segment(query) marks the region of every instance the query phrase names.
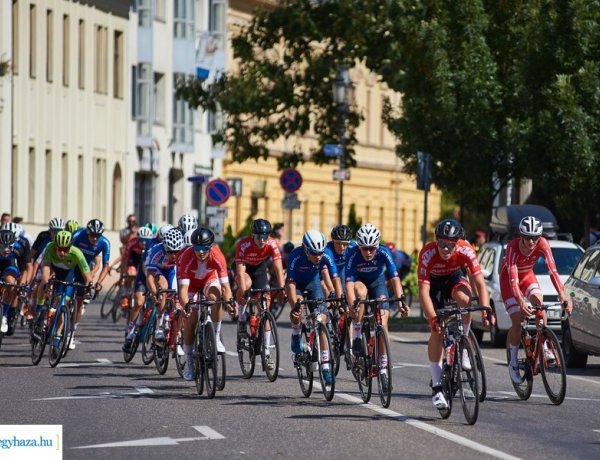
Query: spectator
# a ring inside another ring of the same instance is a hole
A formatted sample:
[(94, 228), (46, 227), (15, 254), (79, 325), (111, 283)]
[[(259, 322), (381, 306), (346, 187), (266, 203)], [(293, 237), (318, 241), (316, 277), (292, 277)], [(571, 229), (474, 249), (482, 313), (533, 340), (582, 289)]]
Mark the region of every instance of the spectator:
[(477, 252), (479, 252), (481, 248), (487, 241), (487, 233), (483, 230), (479, 229), (477, 230), (476, 230), (474, 234), (474, 238), (470, 241), (471, 243), (474, 247)]
[(5, 224), (11, 222), (11, 217), (10, 213), (3, 213), (1, 217), (1, 220), (0, 225), (4, 225)]
[(390, 250), (392, 254), (393, 258), (399, 274), (400, 280), (402, 280), (407, 276), (410, 271), (412, 260), (411, 256), (404, 251), (396, 248), (395, 243), (391, 242), (386, 243), (386, 245)]
[(271, 232), (270, 236), (276, 239), (279, 245), (280, 249), (281, 249), (283, 244), (284, 224), (284, 223), (279, 222), (281, 223), (275, 223)]
[(13, 222), (17, 224), (21, 225), (22, 233), (21, 237), (24, 237), (29, 243), (31, 248), (32, 244), (33, 246), (34, 241), (33, 237), (25, 231), (25, 228), (22, 223), (23, 222), (23, 218), (21, 217), (17, 217), (17, 216), (13, 218)]
[(132, 232), (137, 232), (138, 228), (137, 223), (137, 219), (135, 215), (131, 214), (127, 216), (127, 221), (126, 219), (127, 224), (127, 228)]

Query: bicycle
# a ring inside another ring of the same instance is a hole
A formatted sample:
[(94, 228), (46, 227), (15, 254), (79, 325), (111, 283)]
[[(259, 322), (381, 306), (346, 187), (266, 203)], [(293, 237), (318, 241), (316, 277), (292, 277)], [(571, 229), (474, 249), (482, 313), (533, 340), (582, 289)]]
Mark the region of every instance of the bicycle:
[[(134, 303), (134, 291), (133, 286), (129, 288), (125, 287), (126, 282), (130, 280), (133, 282), (137, 276), (131, 275), (121, 275), (120, 279), (111, 286), (105, 295), (101, 305), (101, 318), (111, 317), (115, 323), (122, 317), (127, 316), (130, 309)], [(127, 308), (121, 308), (121, 302), (125, 296), (127, 299)]]
[(180, 310), (176, 308), (176, 300), (177, 289), (157, 289), (157, 303), (163, 294), (167, 296), (165, 305), (164, 320), (163, 326), (165, 339), (161, 340), (154, 339), (154, 344), (153, 348), (154, 354), (154, 363), (159, 374), (164, 375), (168, 367), (169, 359), (169, 354), (172, 353), (175, 360), (178, 372), (182, 375), (185, 363), (179, 354), (177, 348), (179, 337), (181, 333), (179, 322)]
[[(543, 311), (562, 303), (550, 304), (530, 307), (534, 312), (534, 318), (535, 336), (531, 336), (528, 329), (529, 318), (524, 317), (521, 326), (521, 338), (518, 353), (518, 368), (523, 382), (518, 384), (511, 381), (520, 400), (527, 400), (531, 395), (534, 375), (541, 373), (545, 390), (551, 402), (556, 405), (560, 405), (564, 400), (566, 393), (566, 372), (564, 356), (560, 343), (555, 333), (543, 323)], [(510, 344), (507, 339), (506, 349), (508, 366), (511, 362), (510, 351)], [(547, 350), (545, 350), (544, 343), (546, 343)]]
[(335, 375), (337, 376), (339, 372), (341, 361), (341, 357), (344, 352), (344, 346), (347, 334), (346, 322), (347, 323), (345, 304), (345, 299), (343, 296), (340, 298), (329, 298), (324, 300), (328, 305), (330, 316), (330, 320), (327, 325), (331, 339), (335, 362)]
[[(63, 353), (63, 358), (67, 356), (75, 331), (75, 327), (77, 316), (78, 307), (76, 299), (77, 292), (77, 288), (84, 285), (80, 285), (74, 284), (73, 297), (72, 301), (68, 301), (69, 315), (69, 327), (67, 339), (67, 343)], [(88, 289), (83, 296), (83, 309), (92, 299), (91, 293), (89, 290), (92, 286), (86, 286)], [(98, 291), (95, 291), (93, 298), (94, 300), (98, 292)]]
[(206, 384), (207, 396), (211, 400), (215, 395), (216, 391), (221, 391), (225, 388), (226, 374), (226, 364), (225, 353), (217, 352), (216, 335), (210, 315), (210, 309), (214, 306), (220, 308), (224, 305), (234, 305), (234, 300), (224, 301), (212, 301), (203, 298), (197, 301), (189, 302), (186, 306), (186, 312), (190, 309), (198, 309), (198, 321), (196, 327), (193, 354), (196, 373), (195, 381), (197, 393), (201, 395), (204, 389), (204, 384)]
[(474, 329), (469, 329), (468, 340), (469, 338), (472, 348), (472, 349), (477, 366), (476, 367), (476, 377), (478, 381), (478, 396), (479, 402), (484, 402), (487, 394), (487, 383), (485, 369), (480, 347), (477, 339), (473, 330)]
[[(299, 310), (304, 306), (304, 319), (301, 331), (301, 340), (303, 351), (294, 355), (293, 360), (302, 393), (306, 397), (311, 396), (313, 385), (313, 371), (318, 370), (323, 394), (327, 401), (332, 401), (335, 391), (335, 360), (331, 337), (328, 330), (323, 321), (323, 314), (315, 310), (326, 302), (326, 299), (308, 299), (296, 301), (295, 309)], [(324, 377), (324, 371), (327, 367), (330, 371), (332, 382), (327, 384)], [(325, 354), (326, 359), (322, 360)]]
[(266, 374), (268, 379), (271, 383), (277, 379), (279, 367), (279, 344), (276, 321), (268, 307), (268, 293), (283, 291), (283, 288), (267, 288), (265, 289), (250, 289), (245, 292), (246, 304), (245, 308), (248, 314), (249, 331), (244, 331), (239, 320), (237, 332), (237, 349), (240, 366), (244, 378), (248, 379), (252, 377), (255, 369), (255, 356), (260, 353), (263, 370)]
[[(376, 298), (378, 299), (355, 300), (355, 308), (361, 305), (365, 305), (365, 311), (362, 320), (362, 351), (357, 356), (353, 356), (349, 330), (347, 331), (346, 350), (347, 365), (350, 369), (358, 384), (361, 397), (365, 403), (369, 402), (372, 392), (372, 378), (377, 378), (379, 396), (382, 406), (386, 408), (390, 406), (392, 387), (392, 367), (391, 352), (387, 333), (383, 327), (381, 317), (381, 307), (383, 303), (404, 302), (404, 298)], [(387, 355), (387, 360), (380, 359)], [(375, 334), (371, 337), (371, 329)], [(348, 329), (352, 326), (348, 323)], [(371, 312), (368, 312), (370, 306)]]
[[(8, 329), (7, 333), (0, 332), (0, 348), (4, 336), (11, 336), (14, 332), (24, 309), (26, 308), (29, 302), (27, 297), (29, 290), (29, 285), (25, 284), (17, 284), (7, 283), (0, 280), (0, 297), (4, 297), (4, 289), (14, 289), (17, 297), (17, 303), (15, 308), (10, 307), (7, 317)], [(2, 317), (2, 312), (0, 312), (0, 320)]]
[[(478, 418), (479, 404), (481, 395), (478, 386), (478, 364), (473, 351), (472, 343), (468, 336), (464, 334), (463, 316), (469, 312), (486, 310), (489, 308), (478, 306), (458, 307), (455, 301), (445, 302), (444, 307), (436, 311), (440, 327), (443, 335), (442, 378), (442, 391), (449, 407), (445, 409), (438, 409), (443, 419), (447, 419), (451, 414), (454, 395), (459, 392), (461, 404), (466, 420), (469, 425), (475, 424)], [(463, 355), (465, 351), (471, 364), (470, 369), (463, 368)]]
[[(148, 293), (146, 300), (139, 314), (141, 317), (141, 323), (136, 320), (133, 337), (130, 345), (127, 351), (123, 350), (123, 356), (126, 363), (130, 362), (134, 357), (141, 342), (142, 345), (142, 362), (146, 365), (150, 364), (154, 359), (154, 353), (152, 349), (152, 338), (155, 330), (156, 312), (156, 307), (154, 303), (152, 295)], [(129, 330), (126, 327), (126, 336)]]

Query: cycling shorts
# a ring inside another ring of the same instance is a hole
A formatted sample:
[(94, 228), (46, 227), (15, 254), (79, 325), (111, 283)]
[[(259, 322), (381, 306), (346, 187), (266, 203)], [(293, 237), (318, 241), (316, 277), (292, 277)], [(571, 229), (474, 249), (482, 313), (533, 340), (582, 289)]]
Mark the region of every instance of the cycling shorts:
[(206, 281), (203, 283), (193, 280), (188, 289), (188, 294), (190, 298), (193, 298), (196, 293), (202, 292), (203, 296), (207, 297), (211, 288), (216, 288), (221, 293), (221, 285), (220, 280), (214, 277), (210, 277), (203, 281)]
[[(510, 283), (510, 277), (506, 270), (502, 270), (500, 277), (500, 284), (501, 294), (507, 313), (510, 315), (520, 312), (520, 307), (518, 301), (513, 294)], [(524, 297), (531, 301), (532, 295), (542, 296), (542, 291), (533, 270), (524, 273), (520, 273), (518, 286), (520, 291)]]
[[(321, 282), (317, 279), (310, 282), (304, 285), (296, 284), (296, 294), (306, 299), (320, 299), (324, 298), (324, 294), (322, 288)], [(310, 313), (316, 312), (328, 315), (328, 310), (324, 302), (316, 307), (309, 308)]]
[(454, 291), (460, 287), (466, 287), (470, 292), (471, 288), (468, 280), (459, 269), (457, 271), (447, 276), (439, 277), (430, 276), (430, 292), (429, 294), (435, 309), (439, 309), (443, 308), (445, 303), (452, 300)]
[(248, 274), (252, 281), (252, 288), (257, 289), (263, 289), (267, 288), (269, 284), (268, 273), (268, 259), (259, 264), (255, 266), (247, 264), (245, 265), (246, 269), (246, 273)]

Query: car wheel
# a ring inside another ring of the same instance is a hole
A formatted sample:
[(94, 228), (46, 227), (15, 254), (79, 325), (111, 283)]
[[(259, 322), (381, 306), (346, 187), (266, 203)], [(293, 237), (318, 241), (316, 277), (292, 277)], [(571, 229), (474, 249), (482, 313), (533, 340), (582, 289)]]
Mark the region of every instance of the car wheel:
[(577, 351), (574, 346), (570, 329), (569, 322), (565, 321), (563, 328), (563, 338), (562, 336), (563, 349), (566, 365), (569, 368), (585, 368), (587, 363), (588, 355)]

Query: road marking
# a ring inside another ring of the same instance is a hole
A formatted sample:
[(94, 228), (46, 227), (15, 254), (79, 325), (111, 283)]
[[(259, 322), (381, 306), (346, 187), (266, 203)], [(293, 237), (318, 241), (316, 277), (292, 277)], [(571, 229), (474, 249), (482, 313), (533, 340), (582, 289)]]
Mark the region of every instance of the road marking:
[[(566, 396), (564, 400), (585, 401), (589, 401), (596, 402), (600, 401), (600, 399), (596, 398), (590, 398), (570, 397)], [(500, 391), (496, 391), (495, 393), (503, 395), (516, 397), (516, 394), (514, 392)], [(541, 398), (546, 399), (549, 397), (545, 394), (534, 394), (532, 393), (530, 397), (535, 398)]]
[(425, 341), (426, 342), (428, 341), (424, 339), (413, 339), (403, 338), (403, 337), (396, 334), (389, 334), (389, 337), (393, 340), (397, 342), (409, 344), (421, 344)]
[[(65, 363), (61, 363), (56, 366), (58, 368), (74, 368), (88, 366), (112, 366), (114, 365), (112, 361), (108, 359), (104, 358), (99, 358), (101, 359), (96, 359), (96, 362), (83, 362)], [(28, 365), (26, 366), (11, 366), (7, 368), (12, 369), (35, 369), (39, 367), (50, 367), (49, 365), (41, 366)]]
[(195, 426), (191, 427), (203, 435), (202, 437), (175, 438), (167, 437), (159, 437), (109, 443), (84, 446), (73, 447), (73, 449), (99, 448), (118, 447), (133, 447), (154, 446), (175, 445), (179, 445), (179, 443), (184, 442), (207, 440), (216, 440), (225, 439), (225, 437), (208, 426)]
[(226, 351), (226, 354), (230, 356), (237, 357), (238, 357), (238, 353), (230, 351)]
[(395, 369), (407, 367), (429, 368), (431, 366), (422, 364), (404, 363), (393, 363), (393, 369)]
[(67, 396), (44, 398), (32, 399), (32, 401), (39, 401), (62, 400), (94, 399), (115, 398), (123, 398), (133, 396), (138, 396), (143, 395), (154, 394), (154, 391), (146, 387), (142, 386), (134, 387), (135, 391), (133, 392), (116, 393), (104, 392), (91, 395), (79, 395)]

